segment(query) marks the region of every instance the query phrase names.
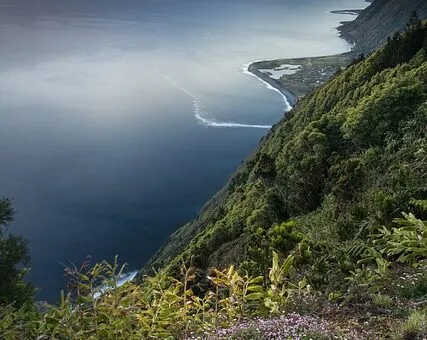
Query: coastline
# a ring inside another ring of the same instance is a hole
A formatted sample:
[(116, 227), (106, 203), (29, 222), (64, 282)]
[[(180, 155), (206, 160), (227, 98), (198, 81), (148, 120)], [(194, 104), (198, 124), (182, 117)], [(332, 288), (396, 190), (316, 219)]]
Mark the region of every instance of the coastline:
[[(333, 55), (317, 57), (296, 58), (269, 60), (264, 60), (254, 61), (246, 65), (243, 72), (251, 75), (262, 81), (270, 88), (280, 93), (284, 98), (287, 105), (285, 112), (290, 111), (298, 102), (302, 98), (308, 93), (318, 86), (324, 84), (335, 72), (348, 64), (356, 55), (352, 48), (350, 51)], [(286, 64), (289, 65), (297, 65), (301, 67), (294, 73), (282, 76), (278, 79), (269, 76), (274, 69)], [(362, 11), (362, 9), (351, 9), (347, 10), (333, 10), (328, 12), (332, 14), (344, 14), (358, 16)], [(345, 40), (351, 44), (353, 43), (340, 34), (340, 38)], [(335, 28), (338, 30), (339, 25)]]
[(362, 9), (351, 9), (347, 10), (335, 10), (329, 11), (329, 13), (334, 14), (354, 15), (356, 16), (360, 14), (362, 11)]
[(283, 97), (287, 106), (285, 112), (289, 111), (295, 106), (298, 101), (298, 97), (293, 93), (289, 90), (281, 85), (279, 81), (270, 77), (265, 73), (260, 71), (257, 65), (265, 61), (254, 61), (244, 66), (244, 73), (250, 74), (250, 75), (254, 76), (263, 82), (269, 87), (274, 90), (280, 93)]

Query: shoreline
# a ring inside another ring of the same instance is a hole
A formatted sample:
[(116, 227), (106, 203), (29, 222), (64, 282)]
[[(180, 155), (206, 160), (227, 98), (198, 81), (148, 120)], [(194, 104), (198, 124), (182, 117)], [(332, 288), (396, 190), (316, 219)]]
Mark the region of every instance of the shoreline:
[[(286, 83), (281, 79), (291, 78), (289, 75), (281, 77), (280, 79), (273, 78), (268, 75), (268, 70), (274, 70), (274, 65), (287, 64), (299, 64), (304, 60), (312, 64), (312, 61), (318, 60), (322, 60), (329, 58), (334, 61), (328, 66), (335, 67), (337, 71), (340, 67), (344, 66), (356, 56), (353, 51), (354, 45), (350, 51), (332, 55), (317, 57), (294, 58), (269, 60), (260, 60), (245, 64), (244, 73), (250, 74), (268, 85), (268, 87), (280, 93), (284, 98), (287, 105), (285, 113), (289, 112), (298, 102), (305, 95), (313, 90), (317, 86), (312, 86), (313, 88), (298, 91), (295, 86)], [(328, 12), (332, 14), (341, 14), (354, 15), (356, 18), (364, 9), (349, 9), (347, 10), (333, 10)], [(314, 68), (308, 72), (311, 73), (311, 81), (315, 82), (319, 85), (323, 84), (324, 79), (319, 80), (318, 72), (324, 77), (323, 68), (320, 70)], [(340, 34), (339, 38), (346, 40), (350, 45), (352, 42), (346, 39)], [(306, 67), (302, 66), (296, 73), (300, 72)], [(331, 74), (328, 75), (326, 80), (330, 78)], [(271, 65), (270, 67), (266, 67), (265, 65)], [(266, 72), (262, 72), (261, 70), (265, 70)], [(339, 26), (336, 26), (337, 31)]]
[(361, 9), (349, 9), (347, 10), (335, 10), (329, 11), (329, 13), (334, 14), (352, 15), (358, 16), (363, 10)]
[(289, 90), (281, 85), (279, 81), (270, 77), (265, 73), (261, 72), (256, 65), (265, 61), (255, 61), (250, 63), (244, 67), (244, 72), (253, 76), (257, 78), (263, 82), (269, 87), (282, 95), (287, 106), (285, 111), (287, 112), (291, 110), (295, 106), (298, 101), (298, 97)]

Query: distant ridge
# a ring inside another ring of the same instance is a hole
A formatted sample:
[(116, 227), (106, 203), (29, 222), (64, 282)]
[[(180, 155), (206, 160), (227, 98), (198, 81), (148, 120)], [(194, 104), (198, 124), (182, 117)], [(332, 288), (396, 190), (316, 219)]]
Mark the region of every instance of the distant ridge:
[(404, 30), (407, 21), (413, 11), (416, 10), (419, 18), (423, 19), (427, 18), (427, 0), (375, 0), (365, 9), (361, 13), (354, 21), (345, 22), (337, 29), (340, 31), (341, 37), (355, 44), (354, 52), (360, 53), (369, 54), (387, 41), (387, 37), (392, 36), (395, 32)]

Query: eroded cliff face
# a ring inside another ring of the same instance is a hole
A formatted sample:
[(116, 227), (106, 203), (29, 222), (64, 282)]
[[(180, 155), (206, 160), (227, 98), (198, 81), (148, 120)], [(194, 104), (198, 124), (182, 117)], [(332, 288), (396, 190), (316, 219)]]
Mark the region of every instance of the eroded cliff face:
[(363, 53), (367, 55), (385, 43), (388, 37), (399, 31), (403, 31), (413, 11), (416, 10), (419, 18), (427, 18), (427, 0), (375, 0), (353, 21), (345, 22), (338, 28), (343, 38), (356, 44), (354, 50), (358, 53)]

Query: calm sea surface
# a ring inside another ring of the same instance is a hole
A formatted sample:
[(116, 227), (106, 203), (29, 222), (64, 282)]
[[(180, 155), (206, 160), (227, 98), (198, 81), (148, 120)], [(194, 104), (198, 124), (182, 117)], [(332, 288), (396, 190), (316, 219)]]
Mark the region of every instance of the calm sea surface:
[(13, 198), (19, 215), (10, 229), (28, 239), (33, 263), (29, 279), (40, 288), (39, 298), (54, 301), (64, 284), (62, 264), (80, 263), (90, 254), (94, 260), (111, 259), (116, 255), (133, 270), (140, 268), (176, 228), (193, 217), (206, 200), (216, 192), (267, 131), (261, 126), (274, 124), (281, 118), (286, 107), (282, 97), (254, 78), (242, 73), (242, 66), (252, 60), (323, 55), (347, 51), (350, 46), (338, 37), (335, 27), (340, 20), (351, 20), (351, 16), (327, 14), (329, 10), (366, 7), (362, 0), (214, 0), (84, 0), (74, 1), (0, 0), (0, 196)]

